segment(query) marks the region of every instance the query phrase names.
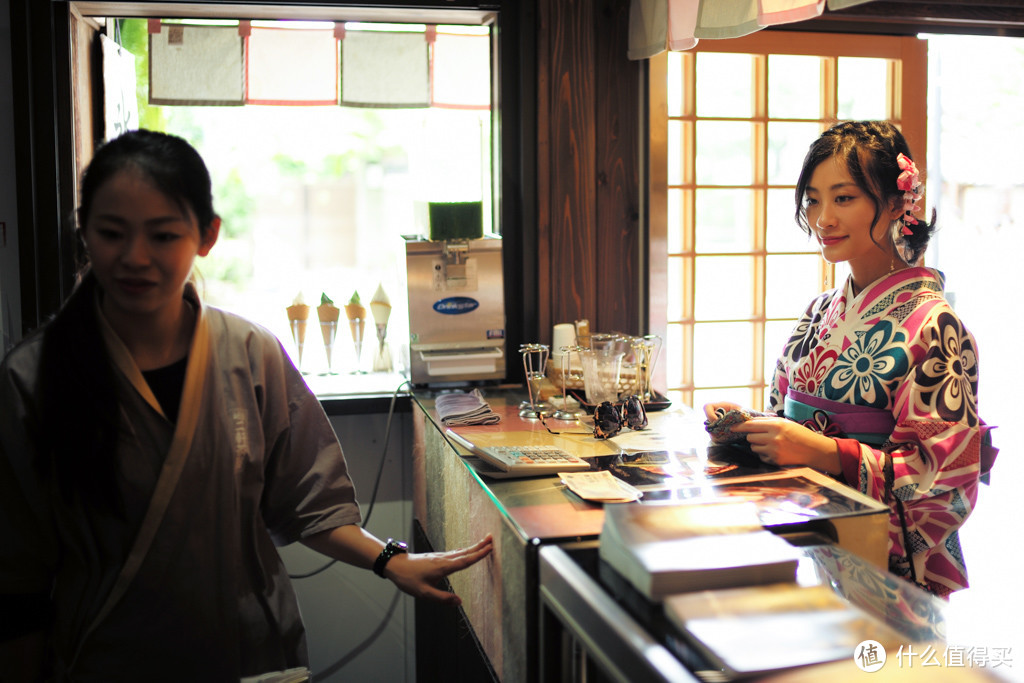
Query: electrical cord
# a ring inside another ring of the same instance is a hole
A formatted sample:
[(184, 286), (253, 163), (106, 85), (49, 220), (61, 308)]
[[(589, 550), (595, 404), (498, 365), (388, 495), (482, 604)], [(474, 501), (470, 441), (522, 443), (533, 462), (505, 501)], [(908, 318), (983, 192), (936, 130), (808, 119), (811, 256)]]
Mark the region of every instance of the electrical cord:
[[(361, 527), (365, 529), (373, 512), (381, 481), (391, 433), (391, 427), (395, 406), (399, 392), (403, 386), (410, 384), (409, 380), (404, 380), (395, 389), (389, 407), (388, 416), (385, 428), (385, 434), (381, 456), (366, 515), (362, 522)], [(324, 565), (307, 573), (299, 574), (289, 574), (289, 579), (305, 579), (321, 573), (337, 562), (336, 558), (332, 559)]]

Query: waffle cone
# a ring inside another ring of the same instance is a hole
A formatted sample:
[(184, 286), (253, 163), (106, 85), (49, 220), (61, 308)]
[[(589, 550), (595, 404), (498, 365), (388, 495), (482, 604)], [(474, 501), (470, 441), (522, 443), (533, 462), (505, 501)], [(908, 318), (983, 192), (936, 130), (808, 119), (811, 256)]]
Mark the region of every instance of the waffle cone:
[(308, 320), (310, 307), (305, 304), (295, 304), (287, 307), (287, 312), (289, 320)]
[(297, 343), (300, 345), (304, 343), (305, 338), (310, 307), (305, 304), (295, 304), (286, 308), (290, 322), (297, 322), (295, 329), (297, 336)]
[(360, 304), (349, 303), (344, 306), (347, 318), (351, 321), (355, 319), (365, 320), (366, 316), (366, 308)]
[(318, 317), (321, 322), (338, 322), (340, 315), (340, 309), (334, 305), (325, 303), (319, 305), (317, 308)]

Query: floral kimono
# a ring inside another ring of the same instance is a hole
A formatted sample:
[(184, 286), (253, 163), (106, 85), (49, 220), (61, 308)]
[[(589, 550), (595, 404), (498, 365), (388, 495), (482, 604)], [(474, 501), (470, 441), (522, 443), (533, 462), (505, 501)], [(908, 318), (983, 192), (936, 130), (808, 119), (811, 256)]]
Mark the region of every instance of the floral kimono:
[(943, 296), (943, 277), (937, 270), (910, 268), (882, 277), (853, 297), (851, 280), (844, 288), (827, 291), (814, 300), (796, 326), (776, 367), (769, 407), (821, 433), (836, 438), (845, 482), (890, 505), (889, 564), (892, 572), (915, 580), (942, 596), (969, 585), (957, 531), (972, 511), (977, 495), (983, 428), (977, 412), (977, 363), (975, 342)]

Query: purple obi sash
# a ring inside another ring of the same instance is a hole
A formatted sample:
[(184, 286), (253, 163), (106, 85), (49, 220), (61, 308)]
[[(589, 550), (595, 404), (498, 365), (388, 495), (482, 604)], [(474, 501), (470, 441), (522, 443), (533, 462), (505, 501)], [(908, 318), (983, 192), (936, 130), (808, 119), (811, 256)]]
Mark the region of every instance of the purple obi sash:
[(785, 398), (784, 413), (787, 418), (796, 421), (828, 436), (840, 436), (857, 440), (867, 444), (880, 445), (890, 436), (896, 424), (892, 414), (887, 410), (839, 402), (801, 392), (790, 387)]
[[(785, 416), (827, 436), (850, 438), (872, 446), (879, 446), (888, 439), (895, 427), (896, 422), (888, 410), (842, 403), (804, 393), (790, 387), (787, 391), (784, 408)], [(982, 437), (980, 448), (980, 477), (983, 482), (989, 483), (989, 475), (999, 450), (992, 444), (990, 432), (994, 427), (987, 425), (982, 421), (980, 426)]]

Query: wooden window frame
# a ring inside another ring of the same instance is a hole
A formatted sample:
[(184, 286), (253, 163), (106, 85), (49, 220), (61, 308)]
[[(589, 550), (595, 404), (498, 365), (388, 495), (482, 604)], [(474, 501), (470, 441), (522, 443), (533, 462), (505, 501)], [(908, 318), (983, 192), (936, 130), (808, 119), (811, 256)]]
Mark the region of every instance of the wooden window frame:
[[(823, 128), (838, 120), (836, 64), (839, 57), (863, 57), (889, 60), (886, 116), (901, 128), (920, 167), (927, 168), (926, 104), (927, 88), (927, 42), (916, 37), (770, 31), (766, 30), (737, 39), (702, 42), (684, 55), (684, 112), (674, 119), (683, 121), (683, 149), (695, 150), (696, 120), (694, 79), (685, 76), (693, 73), (698, 52), (739, 53), (755, 55), (756, 75), (753, 115), (741, 117), (755, 123), (755, 175), (751, 186), (759, 200), (755, 216), (753, 316), (743, 319), (754, 324), (752, 376), (748, 385), (728, 384), (729, 388), (749, 388), (751, 407), (763, 408), (764, 390), (772, 378), (764, 377), (765, 301), (766, 228), (765, 224), (767, 180), (763, 173), (767, 148), (767, 55), (775, 54), (823, 57), (821, 117), (817, 120)], [(682, 382), (678, 385), (667, 385), (666, 362), (660, 363), (658, 381), (675, 397), (692, 406), (695, 390), (714, 387), (697, 387), (694, 380), (695, 280), (696, 251), (694, 201), (683, 201), (682, 251), (670, 257), (683, 259), (683, 292), (681, 320), (668, 320), (669, 301), (668, 150), (668, 57), (664, 53), (650, 59), (648, 204), (649, 224), (650, 330), (666, 339), (669, 325), (682, 324), (682, 349), (665, 348), (662, 354), (681, 353)], [(682, 184), (683, 191), (696, 192), (694, 154), (684, 160)], [(834, 286), (834, 267), (821, 260), (819, 272), (821, 290)]]

